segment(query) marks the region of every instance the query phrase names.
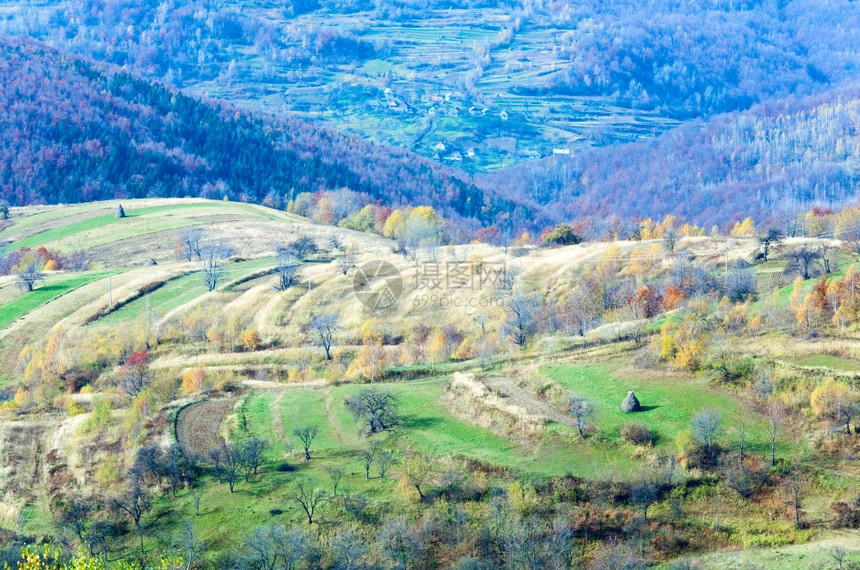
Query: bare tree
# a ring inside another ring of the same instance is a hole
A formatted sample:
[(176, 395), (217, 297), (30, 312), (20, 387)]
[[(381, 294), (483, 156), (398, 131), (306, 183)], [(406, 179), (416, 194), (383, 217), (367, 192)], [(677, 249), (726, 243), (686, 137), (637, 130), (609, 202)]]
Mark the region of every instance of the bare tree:
[(785, 253), (790, 262), (784, 270), (785, 275), (798, 274), (805, 280), (815, 276), (816, 272), (816, 266), (821, 266), (821, 251), (816, 248), (808, 246), (802, 246)]
[(358, 494), (345, 494), (342, 499), (344, 510), (357, 521), (366, 521), (367, 519), (368, 500), (364, 495)]
[(704, 446), (710, 456), (713, 445), (721, 430), (723, 416), (722, 412), (715, 409), (708, 408), (702, 410), (691, 419), (694, 441), (699, 444)]
[(534, 327), (534, 314), (537, 308), (537, 303), (535, 299), (527, 297), (517, 291), (512, 297), (507, 305), (508, 322), (511, 329), (511, 335), (520, 347), (524, 347)]
[(224, 483), (224, 476), (223, 453), (222, 447), (213, 447), (206, 452), (205, 457), (219, 483)]
[(232, 444), (226, 444), (220, 448), (219, 459), (220, 474), (219, 479), (227, 482), (231, 493), (234, 492), (236, 483), (243, 466), (243, 461), (241, 450)]
[(190, 479), (190, 474), (186, 468), (186, 461), (181, 448), (178, 444), (174, 443), (163, 453), (163, 469), (168, 480), (173, 497), (175, 498), (179, 489), (183, 487)]
[(573, 567), (574, 545), (575, 545), (573, 535), (570, 524), (564, 516), (559, 515), (554, 518), (548, 531), (548, 535), (543, 541), (549, 554), (549, 559), (547, 567), (551, 570), (569, 570)]
[(487, 336), (483, 336), (477, 340), (476, 352), (480, 365), (482, 371), (486, 370), (492, 363), (492, 359), (498, 353), (498, 344), (494, 339)]
[(777, 434), (778, 427), (785, 421), (785, 408), (781, 401), (775, 397), (771, 397), (766, 403), (765, 414), (770, 425), (769, 434), (770, 438), (771, 458), (771, 465), (775, 467), (775, 454)]
[(800, 470), (799, 465), (795, 463), (792, 468), (785, 481), (786, 486), (789, 493), (791, 503), (795, 516), (795, 526), (800, 528), (801, 522), (802, 503), (801, 505), (802, 492), (805, 484), (805, 476)]
[(117, 530), (116, 525), (111, 522), (101, 520), (93, 522), (89, 527), (85, 536), (88, 549), (93, 556), (98, 551), (103, 562), (108, 563), (108, 555), (109, 539), (117, 534)]
[(288, 531), (281, 523), (258, 527), (243, 539), (245, 550), (241, 568), (258, 568), (266, 570), (293, 570), (301, 565), (308, 557), (312, 548), (312, 540), (309, 534), (303, 529), (296, 527)]
[(304, 482), (299, 482), (296, 486), (296, 490), (293, 494), (292, 499), (299, 503), (305, 513), (308, 520), (308, 524), (313, 524), (313, 519), (315, 512), (319, 506), (325, 499), (325, 491), (321, 489), (312, 489)]
[(307, 559), (311, 552), (312, 548), (312, 536), (305, 530), (296, 526), (287, 532), (282, 525), (275, 525), (275, 530), (272, 534), (278, 555), (282, 561), (284, 570), (294, 570), (298, 567)]
[(361, 450), (359, 454), (364, 466), (366, 478), (366, 480), (369, 480), (369, 474), (377, 453), (381, 448), (380, 442), (372, 441), (367, 449)]
[(755, 297), (757, 289), (755, 273), (752, 267), (748, 267), (744, 264), (735, 264), (730, 270), (727, 276), (726, 285), (726, 295), (732, 302), (744, 302)]
[(844, 566), (843, 566), (848, 556), (848, 550), (844, 547), (840, 545), (835, 545), (829, 549), (828, 553), (831, 558), (836, 562), (838, 570), (842, 570)]
[(308, 425), (295, 428), (292, 433), (301, 441), (304, 451), (306, 462), (311, 460), (310, 448), (314, 439), (318, 433), (318, 427), (315, 425)]
[(472, 249), (471, 245), (466, 244), (461, 246), (453, 247), (451, 253), (454, 260), (458, 263), (466, 263), (471, 253)]
[(584, 439), (585, 435), (584, 431), (587, 427), (593, 412), (593, 408), (592, 404), (579, 396), (575, 394), (570, 397), (568, 408), (571, 416), (581, 438)]
[(204, 234), (203, 228), (198, 227), (190, 227), (181, 231), (178, 238), (177, 243), (181, 251), (182, 256), (188, 261), (192, 261), (196, 256), (198, 260), (202, 260), (200, 244)]
[(364, 539), (351, 528), (346, 528), (338, 532), (334, 537), (331, 543), (331, 549), (335, 562), (335, 568), (338, 570), (360, 570), (366, 567), (361, 560), (368, 555), (369, 549)]
[(151, 501), (149, 496), (143, 485), (143, 481), (140, 477), (132, 476), (128, 482), (126, 492), (122, 495), (112, 500), (112, 504), (115, 510), (124, 512), (132, 519), (139, 536), (139, 540), (141, 559), (145, 557), (142, 519), (145, 514), (151, 507)]
[(190, 521), (186, 520), (182, 524), (177, 545), (182, 554), (182, 559), (185, 564), (185, 570), (190, 570), (194, 564), (200, 557), (206, 549), (206, 544), (196, 539), (194, 535), (193, 527)]
[(57, 526), (66, 527), (72, 531), (78, 539), (81, 545), (85, 542), (85, 536), (87, 528), (89, 525), (94, 506), (92, 501), (73, 497), (63, 506), (58, 515), (56, 520)]
[(409, 525), (407, 519), (403, 516), (385, 519), (376, 541), (382, 550), (383, 554), (390, 562), (393, 568), (404, 570), (413, 567), (418, 560), (424, 555), (426, 548), (426, 541), (420, 533)]
[[(846, 435), (851, 433), (850, 425), (853, 419), (860, 411), (860, 406), (855, 395), (849, 392), (845, 392), (839, 394), (831, 400), (827, 415), (833, 420), (835, 428), (844, 425)], [(855, 424), (855, 433), (858, 427)]]
[(342, 479), (345, 474), (345, 470), (343, 467), (335, 466), (325, 469), (328, 475), (332, 482), (333, 490), (332, 497), (337, 497), (339, 485)]
[(441, 249), (441, 240), (437, 237), (433, 237), (422, 242), (420, 248), (424, 255), (426, 260), (431, 263), (435, 263), (439, 260)]
[(250, 437), (241, 444), (240, 453), (240, 457), (245, 475), (246, 483), (251, 475), (256, 475), (259, 467), (263, 460), (263, 455), (268, 445), (267, 441), (258, 437)]
[(303, 261), (312, 254), (318, 252), (318, 247), (315, 241), (311, 238), (307, 236), (303, 236), (285, 245), (278, 248), (278, 256), (287, 255), (291, 255), (300, 261)]
[(343, 275), (347, 275), (350, 269), (354, 268), (356, 261), (356, 255), (352, 250), (347, 250), (337, 258), (337, 262), (340, 269)]
[(277, 562), (277, 551), (270, 535), (270, 528), (264, 527), (258, 527), (242, 540), (245, 547), (244, 559), (248, 566), (261, 568), (263, 570), (275, 570)]
[(285, 291), (297, 284), (299, 282), (298, 271), (300, 261), (293, 255), (286, 253), (278, 254), (277, 264), (274, 270), (275, 276), (275, 281), (274, 286), (277, 291)]
[(312, 327), (320, 343), (323, 347), (325, 351), (327, 360), (332, 360), (331, 349), (333, 342), (333, 336), (337, 329), (338, 313), (330, 312), (332, 313), (325, 313), (314, 318), (312, 322)]
[(383, 431), (397, 424), (400, 419), (398, 411), (398, 401), (393, 392), (371, 388), (361, 390), (346, 400), (347, 409), (352, 413), (355, 418), (363, 423), (363, 430), (369, 435)]
[(205, 483), (201, 480), (196, 486), (192, 487), (191, 492), (195, 509), (195, 516), (199, 516), (200, 510), (200, 504), (203, 496), (205, 492)]
[(664, 247), (671, 253), (673, 253), (676, 247), (678, 239), (678, 232), (673, 228), (668, 229), (662, 238)]
[(33, 263), (17, 271), (15, 275), (18, 286), (21, 291), (32, 292), (37, 282), (44, 280), (44, 273)]
[(379, 453), (377, 460), (377, 466), (379, 473), (380, 481), (384, 480), (386, 475), (397, 462), (397, 457), (390, 451), (384, 450)]
[(337, 233), (332, 233), (329, 237), (328, 241), (329, 247), (333, 250), (338, 251), (342, 250), (344, 246), (343, 242), (340, 237)]
[(233, 252), (224, 240), (207, 241), (201, 245), (199, 255), (203, 264), (202, 268), (204, 283), (210, 292), (214, 290), (222, 279), (225, 271), (225, 262)]
[(767, 262), (772, 248), (776, 248), (783, 239), (783, 234), (778, 228), (770, 227), (757, 238), (762, 249), (760, 254), (761, 261)]
[(659, 489), (655, 483), (648, 481), (644, 481), (634, 486), (631, 493), (630, 500), (631, 503), (642, 508), (643, 519), (647, 520), (647, 513), (649, 508), (659, 497)]

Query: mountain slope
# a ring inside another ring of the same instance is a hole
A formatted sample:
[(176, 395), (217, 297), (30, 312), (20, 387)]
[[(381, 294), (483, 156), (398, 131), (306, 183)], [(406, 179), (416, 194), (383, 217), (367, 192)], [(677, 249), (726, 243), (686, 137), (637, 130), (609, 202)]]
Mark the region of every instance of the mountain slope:
[(555, 157), (484, 178), (489, 187), (503, 188), (505, 196), (546, 206), (561, 219), (578, 220), (615, 214), (623, 218), (635, 216), (658, 217), (671, 213), (703, 226), (731, 224), (740, 217), (752, 216), (761, 222), (779, 213), (791, 213), (813, 206), (838, 207), (856, 200), (860, 191), (860, 85), (811, 98), (759, 105), (745, 112), (722, 115), (710, 121), (679, 127), (651, 141), (597, 149), (568, 157)]
[(232, 109), (206, 103), (123, 73), (63, 54), (30, 41), (0, 40), (0, 121), (5, 127), (0, 133), (0, 181), (3, 197), (13, 204), (76, 202), (115, 198), (196, 196), (237, 199), (282, 206), (299, 192), (346, 187), (393, 206), (404, 204), (432, 204), (449, 216), (489, 221), (504, 204), (492, 203), (464, 175), (402, 151), (344, 136), (295, 120), (280, 125)]
[(179, 0), (143, 3), (132, 0), (61, 0), (10, 12), (0, 23), (2, 33), (27, 35), (73, 53), (126, 67), (145, 77), (252, 108), (269, 107), (328, 122), (338, 130), (410, 148), (426, 156), (435, 156), (438, 141), (447, 145), (438, 155), (470, 170), (491, 170), (560, 148), (576, 149), (651, 138), (681, 121), (739, 110), (776, 97), (813, 95), (856, 77), (860, 52), (860, 9), (851, 0), (717, 0), (705, 2), (599, 0), (594, 2), (501, 0), (374, 0), (304, 0), (295, 2)]

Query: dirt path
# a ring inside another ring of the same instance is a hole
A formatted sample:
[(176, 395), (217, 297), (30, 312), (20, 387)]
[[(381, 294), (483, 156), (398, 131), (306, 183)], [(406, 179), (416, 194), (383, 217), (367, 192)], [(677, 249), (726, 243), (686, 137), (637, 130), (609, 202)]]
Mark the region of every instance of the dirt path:
[(283, 300), (285, 292), (276, 292), (270, 296), (254, 315), (254, 322), (255, 326), (261, 335), (273, 334), (277, 329), (272, 316), (277, 308), (278, 304)]
[(224, 442), (219, 434), (221, 426), (225, 418), (233, 410), (235, 399), (220, 399), (218, 400), (207, 400), (187, 406), (179, 412), (176, 424), (176, 438), (184, 451), (192, 451), (202, 455), (213, 447)]
[(333, 414), (331, 412), (334, 397), (333, 393), (329, 393), (325, 403), (325, 410), (328, 423), (336, 440), (342, 445), (344, 444), (344, 438), (341, 425), (335, 421)]
[(0, 497), (17, 497), (27, 501), (33, 501), (45, 480), (43, 457), (45, 450), (47, 437), (55, 427), (51, 421), (39, 420), (37, 421), (16, 421), (0, 422)]
[(279, 434), (285, 434), (280, 405), (286, 393), (287, 392), (283, 392), (274, 399), (271, 405), (271, 412), (273, 428), (274, 433)]
[(256, 391), (281, 391), (312, 390), (319, 390), (324, 389), (330, 385), (323, 380), (285, 384), (270, 381), (260, 380), (245, 380), (241, 383), (247, 387), (252, 388)]
[(567, 423), (568, 419), (560, 412), (548, 404), (537, 399), (534, 395), (520, 387), (516, 383), (513, 378), (491, 378), (484, 381), (486, 385), (492, 389), (498, 389), (502, 398), (512, 404), (522, 408), (530, 414), (535, 415), (542, 416), (552, 421), (560, 423)]

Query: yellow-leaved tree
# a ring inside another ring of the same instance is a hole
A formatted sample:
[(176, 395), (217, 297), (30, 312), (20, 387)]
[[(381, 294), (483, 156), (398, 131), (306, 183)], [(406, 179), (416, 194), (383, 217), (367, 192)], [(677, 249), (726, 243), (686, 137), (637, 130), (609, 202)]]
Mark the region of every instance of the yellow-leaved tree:
[(823, 384), (817, 387), (810, 395), (810, 406), (818, 418), (832, 422), (836, 426), (844, 426), (847, 434), (851, 434), (850, 423), (858, 411), (858, 395), (846, 384), (830, 378)]
[(448, 353), (447, 338), (445, 334), (442, 330), (438, 330), (431, 336), (431, 340), (429, 348), (431, 360), (434, 364), (444, 362), (448, 359)]
[(401, 487), (406, 488), (412, 487), (417, 491), (421, 502), (425, 500), (423, 489), (429, 481), (431, 470), (428, 460), (412, 450), (408, 450), (405, 456), (401, 462)]
[(404, 213), (400, 210), (394, 210), (387, 218), (383, 227), (383, 236), (394, 239), (399, 238), (405, 224), (405, 220)]
[(200, 364), (197, 367), (186, 370), (182, 375), (182, 389), (185, 394), (192, 394), (202, 391), (206, 383), (207, 376), (204, 368)]
[(348, 374), (360, 373), (364, 377), (372, 383), (379, 377), (384, 376), (384, 370), (388, 363), (388, 355), (384, 347), (382, 334), (375, 331), (369, 326), (365, 325), (362, 329), (361, 335), (362, 345), (353, 361), (349, 366)]
[(731, 231), (730, 234), (737, 237), (754, 236), (756, 230), (754, 221), (750, 216), (741, 221), (737, 221)]

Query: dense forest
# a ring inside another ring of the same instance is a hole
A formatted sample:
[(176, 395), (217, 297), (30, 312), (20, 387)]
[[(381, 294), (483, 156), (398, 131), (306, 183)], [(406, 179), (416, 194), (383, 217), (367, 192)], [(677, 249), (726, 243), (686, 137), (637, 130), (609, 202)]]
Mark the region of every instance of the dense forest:
[(758, 105), (749, 111), (722, 115), (708, 122), (687, 125), (673, 130), (651, 141), (596, 149), (573, 156), (561, 156), (530, 163), (486, 177), (486, 184), (518, 199), (547, 205), (561, 217), (578, 220), (612, 213), (621, 217), (660, 217), (668, 212), (703, 225), (717, 224), (729, 229), (734, 222), (751, 215), (763, 222), (787, 214), (793, 215), (813, 205), (837, 207), (857, 200), (858, 184), (860, 87), (855, 86), (808, 98)]
[(0, 180), (4, 197), (13, 205), (87, 201), (114, 198), (187, 195), (234, 199), (283, 206), (299, 192), (346, 187), (390, 204), (431, 203), (453, 218), (489, 221), (503, 204), (489, 205), (482, 193), (461, 174), (401, 151), (336, 134), (297, 120), (281, 124), (248, 115), (231, 108), (203, 102), (126, 74), (60, 53), (30, 41), (0, 41), (0, 111), (5, 128), (0, 136)]
[[(837, 207), (856, 200), (858, 86), (850, 81), (856, 75), (860, 10), (850, 1), (714, 2), (703, 5), (660, 0), (634, 6), (620, 2), (472, 2), (467, 5), (488, 15), (484, 29), (468, 24), (466, 34), (493, 39), (459, 40), (470, 56), (443, 74), (444, 64), (411, 63), (399, 40), (372, 31), (373, 21), (420, 29), (430, 18), (459, 8), (446, 0), (298, 1), (275, 7), (261, 2), (242, 4), (205, 0), (140, 5), (122, 0), (92, 0), (11, 10), (0, 24), (3, 33), (32, 36), (64, 51), (55, 52), (20, 38), (2, 43), (2, 97), (5, 129), (0, 174), (4, 197), (13, 204), (151, 196), (200, 196), (237, 199), (284, 207), (299, 193), (347, 188), (362, 195), (360, 207), (375, 200), (386, 206), (432, 205), (466, 235), (493, 224), (509, 234), (614, 214), (621, 218), (678, 216), (696, 225), (729, 227), (750, 214), (762, 223), (776, 214), (794, 214), (814, 206)], [(435, 158), (473, 172), (463, 157), (468, 151), (493, 157), (493, 141), (513, 140), (498, 160), (518, 160), (539, 135), (536, 124), (552, 124), (587, 98), (583, 125), (603, 113), (627, 112), (687, 122), (648, 139), (620, 145), (598, 125), (583, 138), (566, 142), (557, 156), (519, 164), (473, 179), (459, 170), (387, 145), (374, 144), (286, 113), (274, 119), (246, 107), (291, 111), (292, 89), (323, 89), (319, 106), (346, 124), (377, 124), (353, 113), (379, 98), (385, 85), (394, 87), (381, 115), (383, 129), (408, 131), (408, 121), (423, 122), (416, 139), (429, 148), (447, 132), (452, 137)], [(481, 116), (474, 138), (453, 136), (465, 122), (453, 116), (422, 118), (416, 109), (434, 93), (462, 89), (463, 101), (436, 103), (426, 113), (452, 113), (455, 103)], [(244, 92), (231, 107), (204, 102), (147, 82), (152, 80), (220, 97), (224, 86)], [(528, 100), (503, 122), (494, 106), (501, 95)], [(354, 101), (341, 94), (343, 76), (370, 82)], [(392, 63), (388, 72), (345, 74), (369, 60)], [(489, 98), (491, 84), (506, 75), (515, 78)], [(268, 97), (281, 88), (289, 93), (269, 107)], [(130, 76), (92, 61), (122, 66)], [(396, 119), (384, 114), (392, 104), (400, 111)]]

